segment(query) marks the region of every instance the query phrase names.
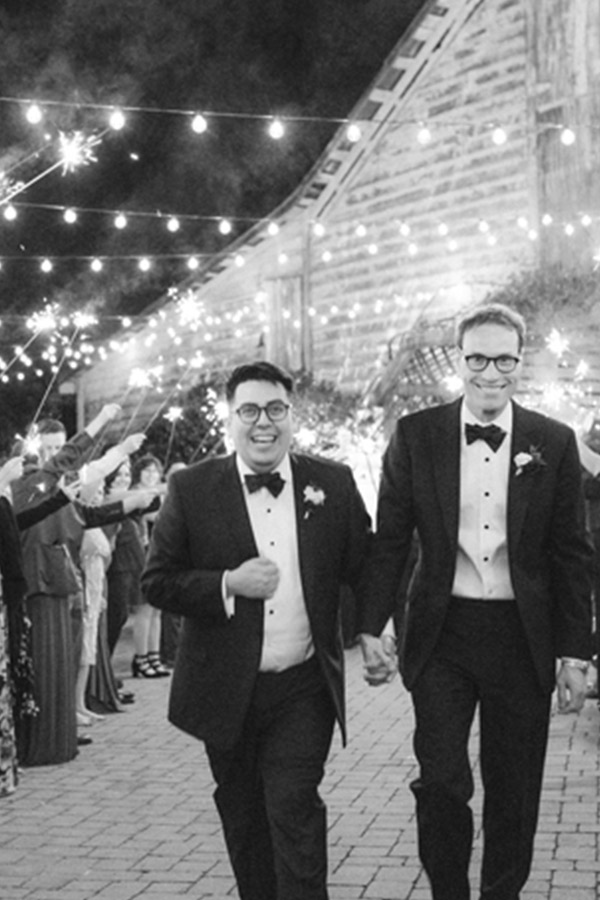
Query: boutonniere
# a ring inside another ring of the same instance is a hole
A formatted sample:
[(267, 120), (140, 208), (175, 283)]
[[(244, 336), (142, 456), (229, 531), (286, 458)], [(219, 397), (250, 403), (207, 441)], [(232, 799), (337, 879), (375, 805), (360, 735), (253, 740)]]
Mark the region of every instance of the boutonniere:
[(326, 496), (323, 489), (314, 485), (308, 484), (304, 489), (303, 495), (304, 507), (304, 519), (308, 519), (315, 509), (324, 505)]
[(528, 453), (524, 451), (515, 455), (514, 460), (516, 476), (526, 473), (534, 473), (542, 469), (547, 465), (540, 450), (531, 446)]

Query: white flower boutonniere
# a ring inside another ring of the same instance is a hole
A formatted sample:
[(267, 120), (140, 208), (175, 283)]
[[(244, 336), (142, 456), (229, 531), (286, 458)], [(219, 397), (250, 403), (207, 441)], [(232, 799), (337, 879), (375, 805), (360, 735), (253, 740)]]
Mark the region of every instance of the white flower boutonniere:
[(304, 519), (308, 519), (317, 507), (324, 506), (326, 495), (322, 488), (309, 484), (304, 489), (303, 495), (304, 505)]
[(514, 462), (516, 470), (515, 472), (516, 476), (526, 473), (534, 473), (545, 467), (546, 463), (540, 450), (534, 447), (530, 447), (529, 452), (521, 452), (515, 455)]

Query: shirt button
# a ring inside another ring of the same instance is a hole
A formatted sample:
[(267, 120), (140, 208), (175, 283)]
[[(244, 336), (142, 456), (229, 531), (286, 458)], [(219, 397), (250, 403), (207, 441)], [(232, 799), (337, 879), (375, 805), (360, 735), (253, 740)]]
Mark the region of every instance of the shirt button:
[(490, 495), (490, 492), (486, 491), (485, 493), (484, 491), (484, 496), (487, 497), (491, 496)]
[(272, 609), (270, 610), (269, 611), (269, 615), (273, 615), (274, 614), (274, 610)]
[(483, 558), (484, 563), (485, 562), (489, 561), (489, 556), (488, 558), (487, 556)]
[(484, 526), (485, 531), (486, 530), (488, 530), (490, 526), (486, 524)]
[(491, 458), (487, 457), (483, 460), (487, 463), (489, 463)]

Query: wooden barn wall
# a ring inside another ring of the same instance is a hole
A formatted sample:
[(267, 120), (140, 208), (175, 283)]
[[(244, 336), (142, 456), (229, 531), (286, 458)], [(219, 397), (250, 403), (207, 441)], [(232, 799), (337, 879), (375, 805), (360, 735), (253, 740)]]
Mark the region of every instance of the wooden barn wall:
[[(397, 121), (392, 121), (372, 156), (330, 212), (326, 235), (315, 249), (310, 298), (319, 316), (335, 305), (360, 304), (361, 313), (349, 323), (342, 313), (314, 335), (314, 354), (324, 378), (336, 379), (342, 370), (344, 382), (356, 387), (367, 383), (376, 363), (385, 361), (387, 343), (423, 318), (447, 317), (466, 304), (477, 301), (495, 287), (505, 283), (510, 274), (535, 263), (537, 248), (515, 221), (523, 214), (532, 222), (537, 218), (534, 151), (526, 89), (528, 76), (526, 11), (521, 1), (488, 0), (478, 7), (455, 41), (438, 62)], [(415, 139), (420, 119), (428, 125), (433, 139), (424, 147)], [(492, 125), (505, 127), (509, 140), (498, 147), (491, 140)], [(332, 262), (320, 263), (320, 251), (331, 245)], [(367, 229), (367, 238), (356, 237), (357, 222)]]
[[(598, 174), (600, 166), (600, 4), (596, 0), (529, 0), (528, 40), (535, 85), (535, 113), (537, 129), (538, 187), (542, 208), (553, 220), (544, 230), (545, 239), (542, 245), (545, 259), (551, 261), (558, 258), (571, 265), (590, 260), (590, 247), (597, 249), (600, 245), (600, 181)], [(560, 141), (561, 126), (569, 126), (576, 136), (576, 144), (567, 148)], [(565, 236), (565, 227), (570, 225), (575, 229), (572, 236)], [(589, 216), (589, 224), (582, 226), (581, 221), (584, 215)]]
[[(292, 210), (277, 235), (241, 249), (246, 259), (241, 269), (230, 263), (207, 282), (194, 286), (192, 278), (179, 289), (192, 292), (203, 312), (202, 327), (183, 326), (176, 302), (170, 301), (154, 316), (156, 322), (118, 340), (131, 342), (79, 379), (80, 412), (87, 417), (106, 399), (121, 399), (128, 415), (142, 423), (162, 411), (180, 387), (189, 387), (202, 373), (223, 371), (244, 360), (265, 356), (295, 367), (299, 362), (345, 390), (364, 390), (384, 367), (395, 342), (418, 322), (447, 318), (506, 282), (511, 275), (537, 264), (542, 251), (546, 258), (564, 253), (564, 235), (555, 241), (549, 229), (531, 239), (548, 202), (567, 197), (564, 157), (555, 146), (552, 161), (537, 132), (540, 121), (559, 96), (572, 97), (570, 66), (578, 74), (579, 94), (573, 107), (600, 120), (589, 84), (599, 85), (598, 54), (591, 53), (600, 15), (587, 0), (482, 0), (453, 42), (442, 53), (408, 103), (387, 124), (382, 137), (364, 164), (358, 166), (325, 208), (319, 220), (325, 233), (317, 237), (310, 205)], [(132, 369), (163, 366), (162, 391), (128, 387)], [(583, 170), (593, 195), (591, 174), (599, 151), (590, 141), (574, 175), (581, 196), (587, 196), (580, 183)], [(420, 120), (428, 123), (433, 139), (424, 147), (415, 140)], [(490, 139), (495, 124), (507, 129), (508, 142), (498, 147)], [(572, 8), (586, 9), (587, 28), (583, 34)], [(198, 350), (205, 356), (202, 370), (189, 367)], [(586, 56), (585, 68), (576, 66), (575, 49)], [(538, 170), (539, 153), (546, 162), (542, 174)]]

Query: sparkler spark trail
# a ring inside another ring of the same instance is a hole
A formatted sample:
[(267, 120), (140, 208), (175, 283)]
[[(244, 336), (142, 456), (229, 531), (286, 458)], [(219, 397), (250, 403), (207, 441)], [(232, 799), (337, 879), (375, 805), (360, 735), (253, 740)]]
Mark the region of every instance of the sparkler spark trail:
[(70, 134), (59, 132), (59, 145), (60, 163), (63, 169), (63, 176), (69, 172), (73, 172), (79, 167), (97, 161), (97, 157), (94, 155), (93, 148), (100, 143), (101, 138), (95, 135), (87, 136), (80, 131), (76, 131)]

